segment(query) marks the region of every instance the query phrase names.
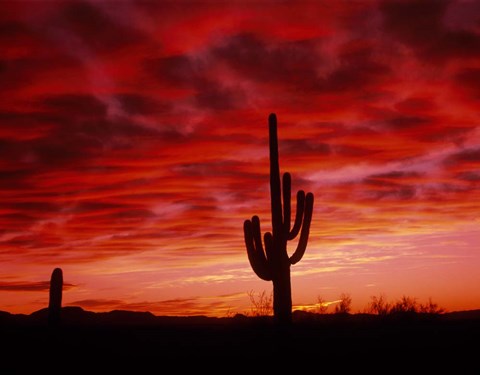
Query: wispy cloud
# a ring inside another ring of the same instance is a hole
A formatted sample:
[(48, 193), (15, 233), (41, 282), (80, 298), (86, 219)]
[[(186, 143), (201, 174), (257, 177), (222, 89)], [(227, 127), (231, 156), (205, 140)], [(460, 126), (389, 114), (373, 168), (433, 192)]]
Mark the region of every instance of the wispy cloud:
[(188, 315), (226, 316), (233, 311), (233, 306), (240, 299), (245, 299), (246, 293), (231, 293), (231, 294), (207, 297), (201, 297), (179, 298), (157, 301), (151, 301), (129, 302), (122, 300), (96, 299), (91, 299), (72, 301), (69, 305), (74, 306), (78, 306), (95, 311), (109, 311), (117, 309), (124, 310), (149, 311), (157, 315), (165, 315), (190, 316)]
[[(0, 291), (17, 292), (29, 292), (48, 291), (50, 288), (50, 282), (48, 281), (29, 282), (13, 281), (4, 281), (0, 283)], [(63, 290), (69, 290), (76, 287), (76, 285), (68, 283), (63, 283)]]

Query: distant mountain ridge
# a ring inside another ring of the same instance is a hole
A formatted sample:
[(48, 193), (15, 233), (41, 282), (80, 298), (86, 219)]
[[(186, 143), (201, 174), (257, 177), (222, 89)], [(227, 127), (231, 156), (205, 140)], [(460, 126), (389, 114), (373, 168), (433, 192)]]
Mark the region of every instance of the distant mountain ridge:
[[(148, 311), (142, 312), (138, 311), (120, 310), (114, 310), (106, 312), (96, 312), (85, 310), (78, 306), (67, 306), (62, 308), (62, 314), (61, 318), (63, 324), (72, 325), (149, 325), (176, 323), (182, 322), (185, 323), (204, 323), (208, 321), (218, 320), (223, 318), (211, 318), (204, 316), (188, 316), (184, 317), (174, 316), (157, 316)], [(48, 309), (44, 308), (36, 311), (30, 314), (13, 314), (4, 311), (0, 311), (0, 324), (10, 323), (25, 324), (41, 324), (47, 321), (48, 315)]]
[[(270, 322), (273, 317), (249, 317), (242, 314), (238, 314), (232, 317), (211, 317), (202, 315), (188, 316), (159, 316), (147, 311), (114, 310), (106, 312), (95, 312), (86, 310), (78, 306), (67, 306), (62, 308), (62, 323), (66, 325), (93, 325), (97, 326), (106, 325), (197, 325), (223, 324), (234, 322), (259, 321)], [(394, 319), (393, 314), (385, 316), (361, 313), (344, 315), (338, 314), (318, 314), (297, 310), (293, 314), (294, 322), (333, 321), (339, 319), (359, 320)], [(0, 325), (23, 325), (42, 325), (48, 321), (48, 309), (44, 308), (29, 314), (14, 314), (0, 310)], [(405, 316), (421, 318), (434, 318), (441, 321), (474, 320), (480, 320), (480, 309), (474, 310), (456, 311), (439, 314), (427, 314), (417, 313), (396, 315)]]

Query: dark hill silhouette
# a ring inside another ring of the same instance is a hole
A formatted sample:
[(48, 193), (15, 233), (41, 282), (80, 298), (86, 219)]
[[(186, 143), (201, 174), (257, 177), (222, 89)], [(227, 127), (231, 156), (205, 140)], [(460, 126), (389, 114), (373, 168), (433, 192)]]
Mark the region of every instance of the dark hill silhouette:
[[(211, 322), (222, 321), (226, 319), (201, 316), (187, 316), (183, 317), (173, 316), (157, 316), (149, 312), (144, 312), (124, 310), (114, 310), (107, 312), (94, 312), (85, 310), (78, 306), (67, 306), (62, 308), (62, 326), (88, 325), (93, 326), (109, 326), (114, 325), (127, 326), (132, 325), (147, 326), (151, 325), (186, 324), (203, 324)], [(0, 310), (0, 325), (3, 323), (16, 324), (43, 325), (48, 321), (49, 313), (48, 308), (44, 308), (34, 312), (30, 315), (20, 314), (11, 314)]]
[[(216, 325), (232, 324), (241, 323), (262, 324), (267, 325), (271, 324), (274, 318), (270, 316), (251, 317), (241, 314), (237, 314), (233, 317), (211, 317), (202, 315), (186, 316), (159, 316), (147, 311), (114, 310), (106, 312), (94, 312), (86, 310), (78, 306), (67, 306), (62, 308), (62, 321), (64, 326), (80, 325), (141, 325), (145, 326), (154, 325)], [(409, 321), (413, 319), (419, 321), (433, 320), (445, 323), (459, 321), (480, 321), (480, 309), (475, 310), (455, 311), (440, 314), (418, 313), (401, 313), (382, 316), (367, 313), (345, 314), (321, 314), (300, 310), (292, 311), (293, 322), (297, 324), (326, 323), (338, 321), (343, 322), (388, 321), (392, 322), (404, 320)], [(0, 326), (15, 325), (45, 325), (48, 320), (49, 312), (47, 307), (28, 314), (13, 314), (9, 312), (0, 310)]]

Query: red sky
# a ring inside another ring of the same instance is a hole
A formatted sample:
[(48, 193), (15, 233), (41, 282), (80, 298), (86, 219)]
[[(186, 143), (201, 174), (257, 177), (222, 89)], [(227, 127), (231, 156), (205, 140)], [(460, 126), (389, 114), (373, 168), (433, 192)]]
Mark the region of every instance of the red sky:
[(271, 284), (261, 280), (250, 270), (243, 239), (243, 220), (259, 214), (265, 231), (270, 224), (267, 114), (276, 112), (279, 122), (280, 168), (292, 174), (292, 190), (304, 189), (316, 195), (309, 245), (302, 261), (292, 267), (293, 304), (298, 307), (316, 304), (318, 297), (334, 302), (342, 292), (351, 294), (354, 310), (363, 310), (372, 295), (385, 294), (390, 301), (407, 294), (425, 303), (429, 297), (448, 310), (480, 308), (480, 110), (480, 3), (473, 1), (418, 0), (414, 1), (141, 2), (137, 1), (1, 1), (0, 10), (0, 310), (29, 313), (48, 305), (48, 281), (55, 266), (64, 269), (64, 305), (77, 305), (96, 311), (117, 309), (148, 310), (156, 314), (221, 316), (249, 311), (248, 291), (271, 291)]

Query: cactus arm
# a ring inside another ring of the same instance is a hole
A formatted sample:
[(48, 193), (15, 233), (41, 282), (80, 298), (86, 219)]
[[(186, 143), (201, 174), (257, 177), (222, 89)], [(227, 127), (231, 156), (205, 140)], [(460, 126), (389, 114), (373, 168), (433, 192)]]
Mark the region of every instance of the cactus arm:
[(302, 224), (302, 220), (304, 215), (305, 201), (305, 191), (301, 190), (297, 192), (297, 201), (296, 214), (295, 221), (294, 225), (287, 238), (289, 240), (291, 240), (295, 238), (298, 234), (300, 230)]
[(273, 237), (271, 233), (270, 232), (266, 232), (264, 236), (265, 248), (267, 259), (270, 262), (274, 261), (274, 257), (278, 254), (274, 251), (273, 244)]
[[(253, 270), (258, 277), (266, 281), (271, 281), (271, 277), (270, 272), (265, 255), (263, 248), (257, 248), (256, 245), (257, 242), (254, 238), (254, 232), (256, 232), (256, 228), (254, 231), (254, 226), (250, 220), (246, 220), (244, 223), (244, 235), (245, 243), (247, 250), (248, 258), (251, 266)], [(260, 241), (261, 244), (261, 238)]]
[(278, 150), (277, 127), (277, 120), (275, 114), (270, 114), (269, 119), (269, 138), (270, 160), (270, 182), (271, 204), (272, 226), (272, 233), (274, 238), (280, 238), (279, 236), (282, 232), (282, 226), (283, 222), (282, 217), (282, 207), (281, 196), (280, 175)]
[(285, 240), (288, 239), (291, 223), (290, 224), (291, 218), (291, 177), (289, 173), (284, 173), (283, 178), (283, 225)]
[(290, 262), (292, 265), (296, 263), (301, 260), (305, 252), (308, 240), (311, 220), (313, 211), (313, 205), (314, 197), (312, 193), (307, 193), (305, 201), (305, 207), (303, 224), (297, 248), (293, 254), (290, 258)]
[(253, 216), (251, 221), (253, 238), (255, 248), (259, 253), (264, 255), (265, 253), (263, 247), (261, 235), (261, 232), (260, 221), (259, 217), (255, 215), (256, 216)]

